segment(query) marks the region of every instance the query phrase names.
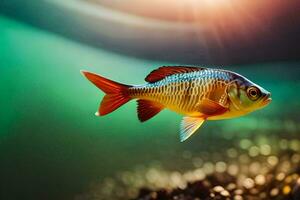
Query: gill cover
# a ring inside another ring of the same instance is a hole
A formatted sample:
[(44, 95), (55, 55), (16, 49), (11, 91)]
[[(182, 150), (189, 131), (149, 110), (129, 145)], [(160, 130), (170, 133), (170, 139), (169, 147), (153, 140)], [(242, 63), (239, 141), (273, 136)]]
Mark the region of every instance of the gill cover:
[(232, 81), (234, 82), (231, 82), (228, 86), (227, 90), (228, 96), (233, 105), (236, 109), (236, 110), (240, 110), (242, 105), (242, 103), (240, 97), (240, 93), (239, 88), (236, 81)]

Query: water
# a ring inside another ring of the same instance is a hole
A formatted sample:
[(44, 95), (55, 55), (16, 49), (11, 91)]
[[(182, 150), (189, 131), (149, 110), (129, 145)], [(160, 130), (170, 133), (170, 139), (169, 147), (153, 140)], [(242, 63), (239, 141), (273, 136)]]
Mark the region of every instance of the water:
[(289, 141), (299, 141), (300, 73), (299, 62), (258, 63), (249, 65), (227, 66), (226, 68), (242, 74), (272, 92), (273, 102), (266, 108), (239, 119), (205, 123), (199, 132), (186, 142), (180, 144), (178, 133), (181, 116), (169, 111), (164, 111), (146, 123), (139, 123), (136, 114), (136, 103), (132, 101), (108, 116), (99, 118), (94, 115), (103, 94), (79, 73), (79, 69), (85, 69), (127, 84), (140, 84), (149, 72), (161, 65), (179, 64), (137, 59), (112, 53), (101, 49), (95, 49), (1, 16), (0, 21), (0, 89), (1, 93), (0, 104), (0, 164), (0, 199), (66, 199), (83, 198), (92, 191), (98, 190), (90, 186), (101, 185), (106, 177), (114, 178), (126, 171), (133, 171), (137, 168), (145, 168), (157, 165), (167, 171), (185, 171), (195, 167), (195, 157), (200, 157), (205, 160), (212, 158), (214, 163), (223, 159), (217, 156), (213, 157), (213, 152), (219, 153), (232, 147), (240, 148), (241, 141), (249, 140), (258, 146), (266, 143), (270, 145), (283, 138)]

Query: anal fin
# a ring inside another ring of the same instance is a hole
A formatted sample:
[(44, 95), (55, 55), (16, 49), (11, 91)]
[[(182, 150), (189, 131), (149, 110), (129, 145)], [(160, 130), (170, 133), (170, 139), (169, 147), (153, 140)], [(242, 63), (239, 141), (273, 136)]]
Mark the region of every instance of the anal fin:
[(138, 99), (140, 100), (137, 100), (138, 105), (137, 109), (138, 115), (139, 120), (142, 122), (146, 121), (153, 117), (161, 111), (164, 107), (162, 104), (148, 100)]
[(180, 141), (182, 142), (189, 138), (203, 123), (205, 120), (203, 118), (195, 117), (183, 117), (182, 122), (181, 120), (180, 131)]

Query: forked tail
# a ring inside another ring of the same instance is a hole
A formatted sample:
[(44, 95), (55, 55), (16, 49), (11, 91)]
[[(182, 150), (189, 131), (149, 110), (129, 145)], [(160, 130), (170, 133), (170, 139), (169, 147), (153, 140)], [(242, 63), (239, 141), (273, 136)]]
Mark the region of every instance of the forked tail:
[(129, 96), (128, 89), (133, 86), (121, 84), (100, 76), (96, 74), (86, 71), (81, 71), (83, 75), (106, 94), (104, 97), (96, 114), (98, 116), (102, 116), (108, 114), (112, 112), (124, 104), (131, 100), (131, 97)]

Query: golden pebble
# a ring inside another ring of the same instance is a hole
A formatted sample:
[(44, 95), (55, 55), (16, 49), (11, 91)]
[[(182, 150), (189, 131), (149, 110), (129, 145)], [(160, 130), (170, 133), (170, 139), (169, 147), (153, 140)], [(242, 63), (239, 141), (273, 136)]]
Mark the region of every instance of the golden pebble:
[(278, 161), (279, 161), (277, 157), (275, 156), (270, 156), (267, 158), (267, 162), (272, 166), (273, 166), (277, 165)]
[(157, 193), (155, 192), (153, 192), (150, 194), (151, 198), (156, 199), (157, 197)]
[(179, 186), (179, 188), (184, 188), (185, 186), (184, 181), (181, 174), (179, 172), (175, 171), (173, 172), (172, 172), (170, 176), (170, 180), (171, 186)]
[(285, 177), (285, 173), (281, 172), (282, 173), (277, 174), (276, 178), (278, 181), (282, 181)]
[(294, 173), (293, 175), (292, 173), (292, 178), (293, 180), (297, 180), (299, 176), (298, 174)]
[(221, 195), (226, 197), (230, 196), (230, 193), (226, 190), (222, 190), (224, 191), (221, 191), (220, 195), (221, 193)]
[[(185, 172), (182, 176), (185, 181), (191, 181), (189, 182), (197, 180), (195, 173), (194, 173), (190, 171), (186, 172)], [(202, 180), (204, 179), (200, 179), (198, 180)]]
[(214, 191), (219, 193), (225, 190), (222, 186), (215, 186), (213, 189)]
[(255, 157), (259, 155), (260, 149), (256, 146), (252, 146), (249, 150), (249, 154), (251, 157)]
[(222, 173), (226, 171), (227, 166), (225, 162), (220, 162), (222, 161), (218, 162), (217, 162), (215, 166), (215, 170), (220, 173)]
[(246, 178), (243, 183), (243, 186), (248, 189), (250, 189), (254, 187), (255, 183), (251, 178)]
[(240, 195), (235, 195), (234, 198), (234, 200), (243, 200), (243, 197)]
[(273, 188), (270, 192), (270, 195), (273, 196), (273, 197), (278, 195), (279, 194), (279, 190), (277, 188)]
[(242, 195), (243, 194), (243, 190), (239, 189), (238, 189), (233, 192), (237, 195)]
[(270, 155), (271, 151), (271, 147), (269, 145), (265, 144), (261, 146), (260, 147), (260, 152), (261, 154), (266, 156), (269, 155)]
[(204, 163), (203, 167), (203, 171), (207, 174), (212, 174), (214, 172), (214, 168), (215, 168), (214, 164), (210, 162), (205, 162), (207, 163)]
[(290, 170), (291, 166), (291, 165), (290, 161), (286, 160), (280, 163), (280, 169), (285, 172), (288, 172)]
[(299, 163), (300, 161), (300, 155), (298, 154), (294, 154), (291, 159), (293, 163)]
[(285, 185), (287, 186), (284, 186), (282, 190), (283, 194), (288, 195), (291, 191), (291, 187), (289, 185)]
[(250, 140), (246, 139), (242, 139), (240, 142), (240, 147), (243, 149), (248, 149), (252, 144), (252, 142)]
[(202, 169), (201, 168), (199, 169), (194, 170), (194, 175), (197, 180), (203, 180), (206, 176)]
[(292, 176), (287, 176), (285, 179), (286, 184), (287, 183), (291, 183), (293, 179)]
[(231, 191), (235, 189), (236, 189), (236, 184), (232, 183), (229, 183), (226, 188), (227, 188), (227, 190)]
[(265, 176), (260, 174), (256, 176), (255, 179), (255, 183), (258, 185), (264, 185), (266, 181)]
[(209, 181), (205, 180), (204, 179), (203, 184), (205, 187), (211, 187), (211, 183)]
[(239, 169), (237, 165), (233, 164), (229, 165), (229, 167), (227, 169), (228, 173), (233, 176), (236, 176), (238, 173)]
[(250, 172), (254, 174), (258, 174), (256, 173), (261, 170), (261, 164), (258, 162), (252, 162), (249, 167)]

